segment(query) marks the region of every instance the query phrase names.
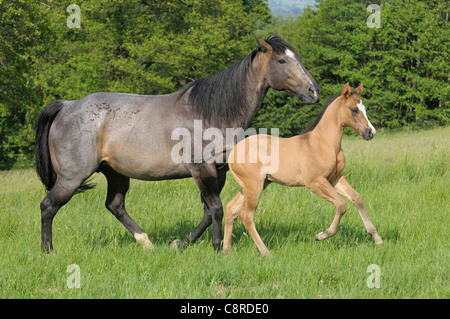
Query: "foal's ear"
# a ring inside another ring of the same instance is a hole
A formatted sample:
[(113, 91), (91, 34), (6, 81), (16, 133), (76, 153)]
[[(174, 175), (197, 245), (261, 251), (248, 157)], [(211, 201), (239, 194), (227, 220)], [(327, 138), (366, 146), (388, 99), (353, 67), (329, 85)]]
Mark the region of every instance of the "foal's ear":
[(263, 40), (259, 38), (255, 35), (253, 33), (253, 35), (256, 40), (258, 44), (259, 50), (262, 52), (270, 54), (272, 53), (272, 48), (270, 44)]
[(352, 90), (350, 84), (347, 82), (344, 86), (342, 90), (341, 95), (345, 97), (346, 98), (348, 98), (351, 94)]
[(355, 89), (355, 91), (358, 96), (362, 93), (363, 87), (363, 83), (361, 82), (359, 86)]

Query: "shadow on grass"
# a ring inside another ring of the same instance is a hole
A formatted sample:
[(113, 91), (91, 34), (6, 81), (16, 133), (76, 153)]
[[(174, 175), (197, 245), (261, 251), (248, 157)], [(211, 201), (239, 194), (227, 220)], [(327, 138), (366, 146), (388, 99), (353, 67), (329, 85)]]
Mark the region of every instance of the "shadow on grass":
[[(322, 231), (324, 231), (323, 225), (327, 223), (329, 218), (322, 220), (318, 220), (313, 223), (307, 224), (303, 223), (287, 224), (273, 222), (256, 224), (258, 232), (269, 250), (291, 244), (296, 244), (303, 243), (312, 244), (317, 243), (315, 236)], [(159, 227), (156, 225), (144, 229), (147, 233), (151, 242), (157, 246), (169, 246), (176, 239), (184, 239), (188, 234), (194, 230), (197, 225), (195, 219), (179, 220), (175, 225), (166, 225)], [(337, 234), (333, 237), (326, 240), (327, 242), (331, 242), (337, 249), (365, 244), (373, 244), (373, 239), (365, 230), (363, 225), (359, 226), (342, 222), (339, 226)], [(108, 229), (104, 226), (99, 232), (92, 232), (86, 235), (86, 242), (94, 246), (108, 246), (115, 242), (121, 247), (136, 245), (136, 241), (131, 233), (124, 229), (114, 233), (116, 230)], [(237, 246), (246, 241), (250, 241), (252, 245), (254, 245), (252, 240), (246, 229), (239, 221), (234, 224), (232, 245)], [(391, 242), (395, 243), (401, 238), (397, 228), (387, 228), (378, 233), (382, 238), (384, 242)], [(211, 234), (212, 228), (210, 225), (199, 239), (200, 240), (211, 242)]]

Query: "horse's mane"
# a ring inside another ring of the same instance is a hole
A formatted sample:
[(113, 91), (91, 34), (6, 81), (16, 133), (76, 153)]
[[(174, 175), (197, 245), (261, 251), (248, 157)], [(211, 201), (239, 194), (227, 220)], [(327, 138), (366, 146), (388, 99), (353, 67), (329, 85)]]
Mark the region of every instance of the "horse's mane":
[[(185, 85), (179, 91), (179, 99), (190, 89), (188, 101), (192, 105), (195, 112), (203, 119), (209, 121), (214, 120), (217, 122), (239, 120), (245, 120), (247, 114), (246, 110), (248, 107), (248, 88), (246, 84), (252, 76), (252, 61), (260, 49), (256, 49), (242, 59), (223, 71), (210, 77), (196, 80)], [(279, 37), (275, 36), (264, 40), (270, 44), (275, 52), (284, 52), (286, 48), (293, 50), (293, 48)]]

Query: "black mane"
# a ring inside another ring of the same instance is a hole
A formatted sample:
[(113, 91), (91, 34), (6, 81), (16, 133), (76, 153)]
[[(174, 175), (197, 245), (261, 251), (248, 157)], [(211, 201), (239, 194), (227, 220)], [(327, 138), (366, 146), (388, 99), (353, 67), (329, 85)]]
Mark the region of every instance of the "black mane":
[[(179, 99), (190, 89), (192, 89), (189, 95), (189, 103), (192, 104), (193, 108), (202, 119), (209, 121), (213, 120), (217, 122), (226, 121), (241, 120), (248, 116), (247, 111), (248, 107), (248, 89), (247, 84), (248, 80), (252, 78), (252, 61), (260, 49), (256, 49), (248, 55), (225, 70), (211, 77), (199, 79), (185, 85), (179, 91)], [(273, 37), (265, 40), (271, 45), (274, 51), (278, 53), (283, 52), (288, 48), (294, 50), (291, 46), (279, 37)]]
[(245, 115), (244, 111), (246, 104), (246, 87), (247, 75), (251, 76), (251, 69), (254, 52), (248, 55), (225, 70), (208, 78), (199, 79), (187, 84), (179, 90), (180, 97), (184, 95), (189, 89), (192, 89), (189, 95), (189, 102), (201, 118), (209, 121), (214, 118), (216, 121), (225, 120), (230, 120), (234, 118), (239, 118)]
[(288, 49), (295, 53), (296, 51), (290, 44), (286, 42), (278, 36), (274, 36), (266, 39), (264, 40), (269, 43), (272, 47), (273, 51), (278, 54), (284, 53), (286, 50), (287, 49)]

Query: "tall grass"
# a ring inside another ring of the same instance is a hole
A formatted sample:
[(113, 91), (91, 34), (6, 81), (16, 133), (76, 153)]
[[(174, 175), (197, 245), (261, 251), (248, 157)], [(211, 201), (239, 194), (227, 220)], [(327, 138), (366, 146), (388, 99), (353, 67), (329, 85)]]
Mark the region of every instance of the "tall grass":
[[(46, 195), (33, 170), (0, 172), (0, 298), (449, 298), (450, 186), (449, 169), (450, 127), (421, 132), (381, 133), (368, 143), (357, 137), (344, 137), (343, 146), (348, 161), (344, 173), (352, 186), (362, 195), (366, 208), (384, 243), (378, 248), (366, 232), (356, 209), (349, 203), (336, 236), (323, 242), (315, 242), (314, 236), (328, 227), (334, 215), (334, 207), (305, 188), (289, 188), (271, 184), (263, 194), (256, 215), (256, 227), (273, 256), (269, 258), (262, 258), (239, 220), (233, 232), (232, 255), (225, 256), (212, 250), (210, 228), (196, 244), (181, 252), (168, 250), (170, 242), (189, 233), (201, 221), (202, 211), (199, 194), (192, 179), (156, 182), (132, 181), (127, 198), (127, 208), (133, 218), (148, 234), (155, 247), (152, 251), (143, 250), (126, 230), (104, 207), (106, 183), (102, 175), (96, 174), (97, 188), (74, 198), (57, 213), (54, 222), (54, 251), (48, 255), (40, 252), (40, 218), (39, 203)], [(80, 267), (80, 288), (69, 289), (67, 267), (73, 263)], [(380, 270), (380, 288), (369, 288), (367, 266), (377, 264)], [(238, 187), (230, 174), (221, 197), (225, 205), (237, 193)]]

